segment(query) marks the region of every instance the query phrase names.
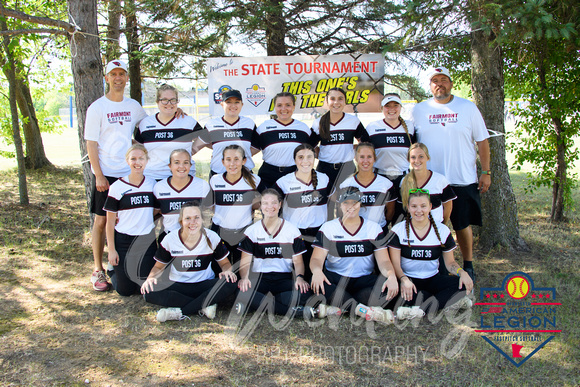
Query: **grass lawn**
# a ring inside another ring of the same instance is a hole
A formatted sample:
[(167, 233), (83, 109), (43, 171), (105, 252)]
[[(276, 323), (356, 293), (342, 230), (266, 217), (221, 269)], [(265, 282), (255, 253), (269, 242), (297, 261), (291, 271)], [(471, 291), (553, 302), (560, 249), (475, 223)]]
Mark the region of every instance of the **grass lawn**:
[[(358, 386), (409, 385), (481, 386), (494, 385), (523, 386), (580, 385), (580, 331), (578, 327), (580, 272), (577, 264), (580, 253), (580, 208), (569, 213), (570, 222), (555, 226), (549, 223), (550, 191), (544, 188), (533, 194), (524, 194), (524, 174), (514, 173), (512, 178), (518, 201), (521, 234), (529, 246), (529, 251), (511, 252), (499, 249), (486, 253), (476, 252), (477, 296), (481, 287), (498, 287), (507, 273), (520, 270), (532, 276), (536, 286), (555, 287), (557, 292), (557, 327), (563, 331), (518, 369), (473, 330), (479, 326), (481, 306), (455, 317), (452, 324), (444, 316), (432, 316), (419, 322), (386, 326), (348, 316), (336, 320), (296, 321), (286, 324), (282, 317), (256, 319), (257, 315), (249, 315), (238, 325), (228, 324), (229, 307), (221, 307), (215, 320), (194, 316), (189, 320), (159, 324), (154, 320), (158, 307), (146, 304), (140, 296), (122, 298), (113, 292), (99, 293), (93, 291), (89, 282), (92, 259), (82, 176), (77, 167), (29, 172), (30, 207), (19, 207), (16, 171), (0, 170), (0, 385), (163, 385), (203, 386), (354, 385)], [(536, 344), (525, 343), (521, 354), (526, 357)], [(575, 192), (575, 202), (580, 204), (580, 194)], [(511, 356), (511, 345), (502, 347)]]

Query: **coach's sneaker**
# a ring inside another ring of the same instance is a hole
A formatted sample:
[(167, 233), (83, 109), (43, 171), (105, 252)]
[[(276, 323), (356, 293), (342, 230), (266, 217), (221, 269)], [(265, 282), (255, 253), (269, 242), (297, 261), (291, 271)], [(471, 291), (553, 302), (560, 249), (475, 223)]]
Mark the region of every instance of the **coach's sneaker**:
[(322, 318), (330, 316), (341, 316), (342, 312), (343, 311), (339, 308), (334, 306), (330, 306), (325, 304), (319, 304), (319, 305), (315, 311), (315, 313), (318, 318)]
[(104, 271), (102, 270), (96, 270), (92, 273), (91, 278), (91, 282), (93, 285), (93, 289), (97, 291), (107, 291), (111, 288), (111, 284), (107, 281), (107, 278)]
[(469, 309), (473, 306), (473, 302), (472, 301), (469, 297), (465, 296), (456, 302), (448, 306), (444, 309), (444, 312), (448, 312), (460, 310), (465, 309)]
[(187, 316), (183, 315), (181, 309), (179, 308), (164, 308), (159, 310), (156, 317), (158, 322), (163, 322), (171, 320), (175, 320), (179, 321), (188, 318)]
[(397, 310), (397, 319), (401, 320), (410, 319), (421, 318), (425, 315), (425, 311), (421, 310), (419, 306), (414, 306), (410, 307), (399, 307)]
[(215, 318), (217, 309), (217, 304), (213, 304), (204, 308), (199, 311), (200, 316), (204, 316), (204, 315), (211, 320), (212, 320)]

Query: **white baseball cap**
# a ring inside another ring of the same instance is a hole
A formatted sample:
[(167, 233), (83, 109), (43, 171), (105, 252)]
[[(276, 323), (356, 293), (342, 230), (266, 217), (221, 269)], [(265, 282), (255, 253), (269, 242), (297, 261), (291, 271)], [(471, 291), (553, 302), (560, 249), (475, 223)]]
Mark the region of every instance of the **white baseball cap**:
[(444, 67), (436, 67), (431, 69), (430, 69), (428, 77), (429, 81), (431, 81), (431, 80), (434, 76), (442, 74), (448, 77), (451, 82), (452, 80), (448, 69)]
[(120, 60), (116, 59), (109, 62), (106, 67), (105, 74), (106, 75), (113, 70), (117, 68), (123, 69), (126, 72), (128, 72), (126, 63)]
[(394, 95), (388, 95), (384, 97), (381, 103), (381, 104), (383, 107), (388, 103), (392, 101), (399, 103), (402, 107), (402, 102), (400, 98), (398, 96)]

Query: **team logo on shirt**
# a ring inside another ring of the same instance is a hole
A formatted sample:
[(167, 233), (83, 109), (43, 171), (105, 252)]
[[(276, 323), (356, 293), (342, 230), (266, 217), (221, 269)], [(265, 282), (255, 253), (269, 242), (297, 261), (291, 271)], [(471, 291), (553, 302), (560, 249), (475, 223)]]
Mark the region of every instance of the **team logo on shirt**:
[(475, 304), (482, 307), (479, 328), (474, 331), (482, 334), (482, 338), (515, 366), (519, 367), (553, 339), (561, 330), (557, 326), (557, 307), (563, 305), (556, 301), (557, 294), (555, 288), (546, 288), (535, 286), (533, 279), (528, 274), (521, 272), (512, 272), (505, 276), (500, 287), (480, 288), (480, 301)]
[(448, 123), (457, 123), (458, 119), (458, 113), (446, 113), (444, 114), (433, 114), (429, 115), (429, 123), (432, 124), (440, 124), (444, 126)]
[(131, 113), (130, 111), (127, 111), (123, 112), (118, 112), (108, 113), (107, 115), (107, 119), (110, 125), (111, 124), (117, 123), (123, 126), (123, 122), (131, 122)]
[(260, 105), (266, 98), (266, 89), (263, 87), (261, 87), (257, 84), (253, 84), (251, 87), (246, 89), (246, 98), (248, 102), (249, 102), (256, 107)]
[(213, 95), (214, 100), (215, 104), (220, 104), (222, 101), (222, 97), (223, 93), (228, 92), (226, 91), (232, 90), (232, 87), (228, 85), (223, 85), (218, 88), (218, 92), (215, 92)]

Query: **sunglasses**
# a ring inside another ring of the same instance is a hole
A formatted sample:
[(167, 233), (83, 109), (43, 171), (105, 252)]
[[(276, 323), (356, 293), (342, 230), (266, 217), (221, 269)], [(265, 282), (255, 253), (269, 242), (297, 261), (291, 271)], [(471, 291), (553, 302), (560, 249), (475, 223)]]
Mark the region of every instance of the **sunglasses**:
[(416, 193), (420, 193), (429, 194), (429, 190), (418, 188), (414, 188), (416, 189), (410, 189), (409, 192), (411, 194)]

